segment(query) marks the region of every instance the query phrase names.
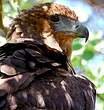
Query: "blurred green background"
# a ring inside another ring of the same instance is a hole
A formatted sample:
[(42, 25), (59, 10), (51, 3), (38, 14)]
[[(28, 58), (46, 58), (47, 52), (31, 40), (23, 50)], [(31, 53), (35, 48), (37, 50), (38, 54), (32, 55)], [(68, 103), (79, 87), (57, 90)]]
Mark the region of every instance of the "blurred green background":
[[(96, 110), (104, 110), (104, 0), (53, 0), (53, 1), (66, 6), (70, 8), (75, 11), (78, 17), (79, 17), (79, 21), (81, 22), (88, 27), (90, 34), (89, 40), (86, 44), (85, 41), (81, 40), (78, 39), (74, 41), (73, 46), (72, 63), (75, 69), (79, 74), (83, 74), (87, 77), (95, 84), (97, 91)], [(0, 0), (0, 41), (0, 45), (4, 45), (2, 44), (6, 43), (5, 34), (6, 36), (7, 29), (15, 16), (19, 14), (19, 13), (22, 9), (26, 9), (30, 8), (34, 5), (39, 4), (37, 3), (52, 2), (52, 0)]]

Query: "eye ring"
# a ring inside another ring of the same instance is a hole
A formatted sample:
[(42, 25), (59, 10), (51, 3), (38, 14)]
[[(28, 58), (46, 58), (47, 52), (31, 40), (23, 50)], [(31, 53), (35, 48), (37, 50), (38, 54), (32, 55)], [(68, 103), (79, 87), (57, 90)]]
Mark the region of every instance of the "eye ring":
[(57, 22), (61, 19), (59, 19), (59, 15), (57, 14), (53, 15), (50, 16), (51, 21), (56, 22)]

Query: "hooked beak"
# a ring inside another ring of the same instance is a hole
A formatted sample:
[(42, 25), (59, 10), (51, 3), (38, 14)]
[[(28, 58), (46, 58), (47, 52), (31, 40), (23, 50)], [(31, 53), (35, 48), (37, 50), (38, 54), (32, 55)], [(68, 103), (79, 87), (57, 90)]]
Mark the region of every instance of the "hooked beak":
[(86, 43), (89, 37), (89, 32), (87, 28), (85, 26), (81, 25), (77, 25), (76, 28), (75, 32), (76, 36), (77, 37), (81, 38), (85, 38), (85, 41)]
[(66, 34), (66, 35), (70, 35), (74, 36), (74, 38), (80, 37), (78, 38), (85, 38), (85, 41), (86, 43), (89, 37), (89, 32), (87, 28), (81, 24), (79, 23), (77, 23), (70, 25), (70, 22), (69, 25), (67, 21), (67, 23), (59, 22), (61, 23), (57, 23), (54, 28), (55, 28), (55, 32), (62, 32)]
[(70, 20), (66, 17), (60, 16), (60, 20), (58, 22), (54, 22), (54, 28), (55, 32), (58, 32), (56, 33), (61, 32), (65, 34), (66, 35), (70, 35), (68, 36), (72, 35), (74, 37), (72, 38), (77, 38), (77, 37), (81, 38), (85, 38), (85, 41), (86, 43), (89, 37), (89, 33), (88, 29), (84, 26), (78, 21), (74, 22)]

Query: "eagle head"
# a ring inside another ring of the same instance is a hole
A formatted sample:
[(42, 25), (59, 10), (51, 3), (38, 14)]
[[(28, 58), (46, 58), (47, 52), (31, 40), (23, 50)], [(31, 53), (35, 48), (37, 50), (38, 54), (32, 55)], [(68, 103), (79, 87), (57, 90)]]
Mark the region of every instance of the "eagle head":
[(53, 3), (45, 3), (34, 7), (30, 9), (22, 11), (20, 15), (19, 15), (15, 18), (13, 24), (12, 22), (11, 28), (7, 36), (9, 37), (11, 42), (20, 42), (22, 38), (23, 39), (27, 40), (34, 39), (38, 38), (38, 40), (41, 39), (46, 45), (50, 47), (58, 50), (65, 53), (70, 59), (72, 49), (71, 48), (73, 39), (78, 38), (85, 38), (87, 42), (89, 34), (89, 33), (87, 28), (81, 24), (78, 20), (78, 18), (74, 12), (68, 8), (62, 5), (57, 4)]

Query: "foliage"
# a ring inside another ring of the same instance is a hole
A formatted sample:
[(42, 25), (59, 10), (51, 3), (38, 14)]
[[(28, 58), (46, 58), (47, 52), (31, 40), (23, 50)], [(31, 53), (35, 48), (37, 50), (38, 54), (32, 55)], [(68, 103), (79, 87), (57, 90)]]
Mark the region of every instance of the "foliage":
[[(103, 47), (104, 41), (102, 41), (102, 39), (97, 34), (96, 32), (93, 36), (94, 36), (92, 40), (89, 41), (86, 45), (84, 44), (82, 45), (79, 40), (79, 43), (78, 40), (73, 43), (74, 55), (72, 58), (72, 63), (75, 68), (78, 68), (75, 70), (79, 72), (79, 74), (83, 72), (87, 74), (84, 74), (95, 84), (97, 91), (97, 97), (96, 106), (96, 110), (104, 110), (104, 73), (103, 75), (104, 71), (103, 69), (104, 63), (104, 53), (102, 53), (102, 51), (101, 47)], [(82, 46), (85, 45), (84, 47)]]
[[(102, 49), (101, 47), (103, 46), (104, 42), (99, 34), (99, 32), (97, 33), (93, 33), (93, 36), (89, 36), (93, 39), (91, 39), (86, 43), (88, 44), (83, 43), (83, 41), (78, 40), (78, 39), (74, 41), (73, 45), (73, 49), (74, 51), (72, 57), (72, 63), (76, 70), (77, 71), (80, 73), (86, 73), (85, 75), (95, 84), (97, 91), (97, 95), (96, 110), (104, 110), (104, 73), (103, 75), (104, 71), (103, 69), (104, 63), (104, 53), (102, 53)], [(4, 24), (6, 26), (11, 23), (12, 17), (15, 17), (20, 11), (20, 10), (29, 8), (38, 3), (41, 2), (43, 3), (48, 1), (49, 2), (53, 1), (51, 0), (3, 0), (3, 13), (2, 11)]]

